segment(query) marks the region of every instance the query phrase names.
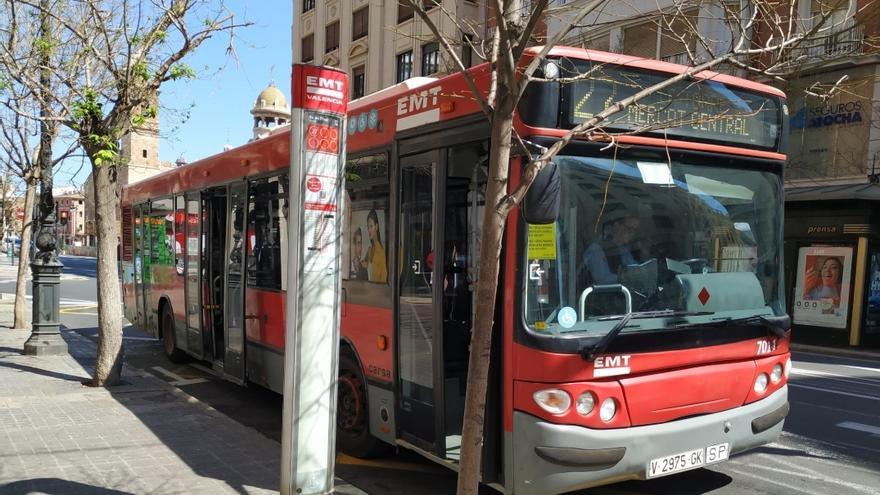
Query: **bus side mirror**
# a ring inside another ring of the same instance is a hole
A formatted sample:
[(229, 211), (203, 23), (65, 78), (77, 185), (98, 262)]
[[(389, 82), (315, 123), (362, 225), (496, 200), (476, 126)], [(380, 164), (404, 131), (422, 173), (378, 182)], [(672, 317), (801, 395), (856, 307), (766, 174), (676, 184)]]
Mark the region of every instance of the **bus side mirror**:
[(522, 209), (525, 221), (531, 224), (549, 224), (556, 221), (560, 210), (560, 195), (561, 179), (557, 164), (550, 162), (539, 172), (525, 196)]

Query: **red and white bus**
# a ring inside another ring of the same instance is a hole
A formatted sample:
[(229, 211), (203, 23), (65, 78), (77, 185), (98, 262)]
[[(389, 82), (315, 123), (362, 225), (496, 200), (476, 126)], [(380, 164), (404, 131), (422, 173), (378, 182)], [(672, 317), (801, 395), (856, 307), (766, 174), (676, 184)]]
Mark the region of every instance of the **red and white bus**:
[[(731, 455), (776, 439), (788, 410), (789, 337), (782, 282), (783, 171), (787, 116), (784, 95), (775, 88), (708, 71), (661, 91), (605, 121), (604, 132), (617, 135), (614, 147), (598, 132), (571, 142), (539, 178), (523, 205), (512, 214), (505, 231), (486, 424), (483, 480), (508, 493), (549, 495), (621, 480), (653, 478), (722, 461)], [(347, 453), (366, 457), (391, 444), (406, 447), (453, 468), (458, 461), (472, 317), (490, 129), (460, 74), (439, 78), (415, 78), (350, 103), (343, 229), (338, 444)], [(264, 138), (129, 186), (123, 190), (123, 255), (125, 317), (163, 340), (168, 357), (201, 359), (231, 381), (256, 384), (281, 392), (283, 379), (288, 201), (289, 130), (281, 128)], [(515, 115), (515, 128), (527, 146), (539, 150), (613, 102), (686, 69), (680, 65), (565, 47), (552, 50), (540, 70), (545, 79), (530, 85)], [(480, 89), (487, 91), (490, 75), (486, 65), (470, 69)], [(510, 161), (513, 188), (525, 162), (521, 148)], [(589, 70), (590, 79), (564, 79)]]

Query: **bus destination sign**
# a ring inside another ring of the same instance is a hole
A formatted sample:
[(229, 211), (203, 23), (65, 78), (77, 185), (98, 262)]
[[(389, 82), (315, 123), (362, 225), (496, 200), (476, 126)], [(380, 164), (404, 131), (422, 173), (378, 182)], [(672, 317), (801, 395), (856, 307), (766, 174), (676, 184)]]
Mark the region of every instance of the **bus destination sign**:
[[(653, 134), (676, 139), (693, 139), (770, 149), (774, 149), (782, 130), (779, 99), (773, 96), (761, 95), (733, 88), (716, 81), (706, 80), (700, 81), (688, 80), (679, 82), (646, 97), (622, 111), (613, 114), (601, 125), (605, 130)], [(606, 71), (594, 68), (590, 78), (570, 84), (569, 125), (574, 126), (584, 122), (616, 103), (664, 80), (665, 76), (617, 67)]]

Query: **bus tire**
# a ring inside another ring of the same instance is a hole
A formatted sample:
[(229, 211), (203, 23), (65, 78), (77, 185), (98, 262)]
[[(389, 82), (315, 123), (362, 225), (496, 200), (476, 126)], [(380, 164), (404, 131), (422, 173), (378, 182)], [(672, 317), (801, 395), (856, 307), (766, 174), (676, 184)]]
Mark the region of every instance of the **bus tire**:
[(186, 353), (180, 349), (176, 347), (173, 312), (171, 308), (170, 304), (164, 304), (162, 310), (161, 327), (164, 353), (171, 362), (176, 363), (181, 363), (186, 361), (187, 357)]
[(375, 457), (388, 450), (388, 445), (371, 435), (369, 428), (369, 412), (367, 400), (366, 385), (362, 371), (355, 357), (349, 351), (343, 350), (340, 353), (337, 407), (337, 447), (347, 454), (361, 458), (368, 458)]

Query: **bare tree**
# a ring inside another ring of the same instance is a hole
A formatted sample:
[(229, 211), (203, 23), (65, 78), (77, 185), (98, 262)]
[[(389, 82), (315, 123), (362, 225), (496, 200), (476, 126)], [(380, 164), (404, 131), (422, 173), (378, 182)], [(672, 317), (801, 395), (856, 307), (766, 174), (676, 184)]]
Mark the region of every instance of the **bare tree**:
[[(230, 35), (230, 53), (235, 29), (248, 24), (236, 22), (235, 16), (222, 3), (203, 0), (157, 0), (149, 3), (125, 0), (86, 0), (75, 2), (55, 0), (47, 7), (44, 0), (19, 0), (14, 3), (50, 17), (52, 22), (58, 26), (57, 37), (41, 42), (56, 55), (60, 51), (67, 52), (66, 56), (52, 56), (52, 76), (71, 98), (52, 98), (60, 108), (58, 120), (74, 132), (92, 165), (98, 245), (98, 313), (99, 339), (95, 375), (92, 381), (93, 386), (109, 386), (118, 383), (122, 362), (122, 320), (119, 282), (116, 267), (119, 197), (117, 170), (121, 165), (116, 142), (134, 126), (139, 126), (156, 117), (159, 89), (165, 82), (196, 77), (196, 71), (183, 61), (205, 41), (220, 32)], [(24, 76), (31, 88), (39, 88), (40, 83)]]
[[(27, 18), (22, 6), (11, 0), (6, 0), (0, 7), (5, 22), (0, 25), (0, 64), (6, 77), (0, 84), (0, 95), (3, 95), (0, 123), (0, 150), (5, 156), (5, 167), (25, 184), (24, 211), (20, 235), (22, 255), (19, 260), (14, 311), (14, 328), (27, 328), (31, 325), (27, 318), (26, 303), (26, 284), (25, 279), (29, 269), (29, 249), (33, 231), (32, 226), (37, 186), (41, 179), (42, 162), (40, 157), (41, 143), (47, 143), (50, 148), (58, 133), (60, 121), (55, 102), (42, 102), (40, 88), (27, 72), (17, 70), (26, 67), (47, 67), (40, 60), (49, 57), (51, 50), (49, 44), (45, 43), (36, 23), (21, 21)], [(71, 139), (65, 151), (54, 157), (49, 153), (45, 160), (49, 167), (53, 167), (67, 158), (78, 148), (76, 141)], [(52, 90), (55, 99), (62, 99), (65, 93), (56, 85)], [(46, 141), (38, 142), (40, 126), (46, 131)], [(44, 118), (40, 118), (40, 106), (48, 110)]]
[[(830, 15), (819, 16), (806, 31), (797, 21), (793, 2), (751, 0), (743, 9), (730, 7), (721, 2), (725, 15), (718, 19), (730, 28), (729, 43), (719, 43), (701, 36), (691, 12), (698, 2), (677, 0), (666, 2), (657, 21), (666, 27), (667, 35), (681, 40), (688, 48), (689, 67), (681, 73), (639, 90), (627, 98), (609, 103), (605, 109), (579, 124), (547, 148), (531, 146), (516, 134), (513, 124), (513, 113), (529, 83), (541, 79), (541, 68), (549, 51), (575, 27), (585, 33), (602, 28), (600, 18), (610, 3), (603, 0), (584, 0), (551, 7), (548, 0), (490, 0), (488, 38), (472, 48), (490, 64), (491, 84), (487, 91), (480, 91), (455, 50), (462, 38), (461, 33), (444, 37), (422, 1), (402, 0), (424, 21), (439, 42), (450, 65), (463, 73), (474, 99), (478, 100), (490, 124), (489, 178), (485, 195), (486, 206), (482, 226), (479, 270), (468, 373), (458, 490), (458, 494), (476, 494), (479, 485), (487, 385), (498, 278), (500, 248), (505, 225), (511, 211), (520, 203), (539, 172), (573, 139), (605, 140), (612, 147), (617, 146), (616, 134), (604, 128), (607, 119), (648, 97), (683, 81), (702, 81), (709, 69), (736, 67), (752, 75), (773, 79), (780, 79), (779, 66), (805, 38), (820, 32)], [(549, 19), (557, 20), (557, 29), (550, 33), (542, 46), (530, 52), (526, 50), (539, 33), (537, 29)], [(511, 186), (509, 167), (513, 147), (525, 162), (522, 177)], [(569, 82), (598, 76), (590, 72), (568, 76)], [(674, 124), (661, 122), (651, 127), (629, 132), (645, 132)]]

